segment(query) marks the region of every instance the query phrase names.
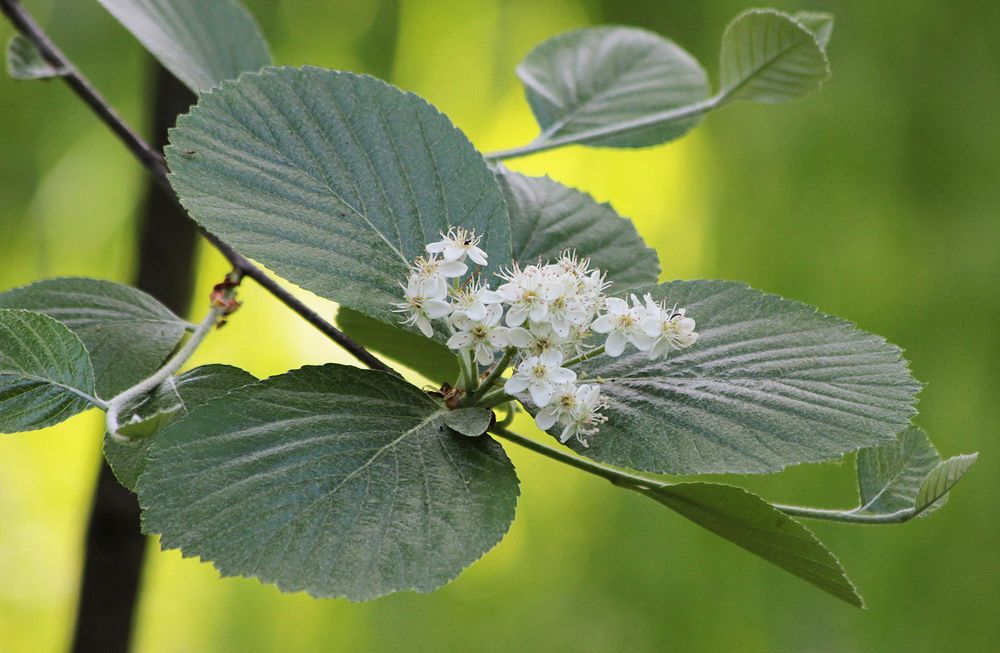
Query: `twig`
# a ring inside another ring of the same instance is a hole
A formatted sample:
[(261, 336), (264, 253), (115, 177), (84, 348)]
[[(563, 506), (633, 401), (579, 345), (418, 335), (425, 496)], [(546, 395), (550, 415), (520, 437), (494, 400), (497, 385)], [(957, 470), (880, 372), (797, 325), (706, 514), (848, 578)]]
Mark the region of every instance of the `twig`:
[[(72, 62), (62, 53), (18, 0), (0, 0), (0, 9), (20, 33), (32, 43), (46, 61), (61, 71), (61, 76), (77, 95), (119, 138), (148, 171), (158, 185), (180, 206), (167, 177), (169, 171), (163, 156), (131, 129)], [(199, 225), (199, 230), (213, 246), (223, 254), (240, 276), (250, 277), (292, 310), (368, 367), (398, 375), (398, 373), (373, 355), (359, 343), (355, 341), (296, 298), (245, 257)]]

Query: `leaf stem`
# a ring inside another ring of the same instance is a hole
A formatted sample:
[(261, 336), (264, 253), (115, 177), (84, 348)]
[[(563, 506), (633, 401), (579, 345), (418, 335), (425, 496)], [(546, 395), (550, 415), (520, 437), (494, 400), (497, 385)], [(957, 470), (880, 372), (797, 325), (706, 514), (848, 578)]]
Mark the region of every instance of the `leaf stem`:
[(638, 130), (691, 118), (708, 112), (724, 103), (725, 97), (722, 93), (699, 102), (602, 127), (594, 128), (555, 138), (546, 137), (545, 132), (529, 144), (519, 147), (486, 154), (485, 157), (490, 160), (505, 160), (545, 151), (568, 145), (583, 144)]
[(477, 405), (481, 407), (491, 408), (510, 401), (514, 400), (514, 398), (510, 396), (500, 387), (488, 392), (478, 399)]
[(484, 396), (491, 387), (501, 378), (503, 373), (508, 367), (517, 350), (513, 347), (508, 347), (501, 358), (489, 374), (483, 381), (475, 392), (470, 395), (469, 399), (469, 403), (473, 405)]
[(772, 504), (775, 508), (791, 516), (812, 519), (850, 523), (879, 524), (905, 523), (919, 514), (912, 508), (900, 510), (892, 513), (882, 514), (873, 514), (859, 513), (852, 510), (837, 510), (778, 504)]
[(123, 436), (118, 433), (120, 412), (125, 405), (134, 399), (154, 390), (161, 385), (176, 372), (195, 352), (210, 331), (225, 313), (225, 308), (213, 307), (184, 345), (166, 364), (151, 376), (114, 397), (107, 402), (106, 427), (112, 438), (122, 442), (130, 442), (129, 438)]
[(596, 356), (603, 354), (606, 346), (602, 345), (596, 348), (563, 362), (563, 367), (567, 367), (584, 362)]
[[(154, 181), (177, 206), (187, 214), (177, 198), (168, 180), (168, 167), (162, 155), (138, 135), (115, 111), (109, 103), (47, 35), (18, 0), (0, 0), (0, 12), (7, 16), (16, 29), (33, 44), (46, 61), (61, 71), (61, 77), (75, 93), (118, 137), (153, 177)], [(398, 375), (396, 371), (373, 355), (359, 343), (355, 341), (296, 298), (262, 270), (221, 240), (198, 225), (199, 231), (231, 264), (239, 277), (250, 277), (289, 308), (368, 367)]]

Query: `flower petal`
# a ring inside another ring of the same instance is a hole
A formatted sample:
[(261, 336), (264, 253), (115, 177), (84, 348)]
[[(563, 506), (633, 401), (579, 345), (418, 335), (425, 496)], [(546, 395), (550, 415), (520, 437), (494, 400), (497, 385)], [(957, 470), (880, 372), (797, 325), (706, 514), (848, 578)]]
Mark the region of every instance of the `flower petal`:
[(539, 407), (545, 407), (550, 403), (554, 390), (551, 383), (544, 382), (542, 383), (533, 383), (528, 386), (529, 393), (534, 403)]

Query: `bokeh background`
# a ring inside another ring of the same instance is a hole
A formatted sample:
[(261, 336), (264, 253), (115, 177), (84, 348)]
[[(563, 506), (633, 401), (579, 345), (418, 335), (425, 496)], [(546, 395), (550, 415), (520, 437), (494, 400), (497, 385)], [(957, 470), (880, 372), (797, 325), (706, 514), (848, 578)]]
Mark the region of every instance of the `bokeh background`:
[[(1000, 12), (991, 0), (943, 3), (926, 0), (880, 3), (852, 0), (824, 4), (774, 1), (779, 9), (831, 9), (838, 18), (830, 51), (835, 76), (818, 96), (779, 106), (733, 105), (711, 115), (699, 130), (673, 145), (638, 151), (571, 149), (514, 161), (511, 167), (581, 187), (631, 217), (662, 259), (665, 278), (735, 278), (850, 319), (904, 347), (924, 388), (919, 419), (944, 455), (979, 450), (982, 456), (944, 511), (899, 527), (812, 524), (858, 583), (871, 609), (854, 610), (648, 501), (509, 445), (523, 484), (517, 519), (505, 541), (451, 584), (431, 595), (400, 594), (362, 605), (286, 594), (252, 580), (220, 579), (212, 567), (150, 545), (136, 633), (138, 651), (501, 651), (712, 650), (775, 651), (993, 650), (1000, 638), (998, 545), (1000, 384)], [(422, 95), (443, 110), (485, 151), (523, 144), (537, 132), (512, 70), (532, 45), (567, 28), (602, 22), (638, 24), (671, 37), (699, 58), (716, 80), (718, 37), (746, 1), (617, 0), (249, 0), (280, 62), (369, 72)], [(0, 78), (0, 289), (63, 273), (129, 281), (134, 270), (135, 208), (147, 180), (128, 154), (60, 83), (16, 83)], [(84, 531), (99, 455), (100, 417), (90, 414), (45, 431), (0, 438), (0, 651), (63, 651), (71, 634)], [(58, 41), (134, 124), (147, 126), (151, 63), (129, 36), (95, 1), (25, 0)], [(265, 376), (307, 363), (347, 360), (341, 353), (251, 284), (243, 294), (246, 305), (223, 334), (210, 338), (196, 362), (230, 362)], [(852, 467), (847, 463), (795, 468), (775, 477), (740, 479), (774, 500), (853, 506)], [(200, 297), (225, 268), (216, 254), (205, 250), (200, 264)], [(327, 314), (334, 307), (311, 298)]]

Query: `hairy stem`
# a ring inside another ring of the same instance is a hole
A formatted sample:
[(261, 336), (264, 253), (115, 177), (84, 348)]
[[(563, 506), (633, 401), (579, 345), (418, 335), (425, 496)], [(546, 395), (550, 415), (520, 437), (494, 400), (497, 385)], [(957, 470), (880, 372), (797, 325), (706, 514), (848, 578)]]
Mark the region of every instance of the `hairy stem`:
[(482, 382), (479, 387), (469, 398), (469, 403), (474, 405), (476, 401), (482, 398), (489, 389), (501, 378), (503, 373), (508, 367), (511, 360), (516, 353), (516, 348), (510, 347), (505, 350), (503, 355), (487, 377)]
[(563, 362), (562, 366), (567, 367), (584, 362), (596, 356), (603, 354), (605, 350), (605, 346), (603, 345)]
[[(151, 174), (155, 182), (176, 202), (176, 197), (169, 183), (167, 165), (162, 155), (131, 129), (82, 73), (59, 49), (17, 0), (0, 0), (0, 8), (19, 32), (33, 44), (46, 61), (61, 71), (61, 77), (73, 90), (118, 137)], [(239, 277), (250, 277), (292, 310), (370, 368), (397, 374), (394, 370), (370, 353), (365, 348), (324, 319), (268, 276), (258, 267), (225, 243), (199, 226), (201, 233), (231, 264)]]
[(601, 127), (589, 129), (559, 137), (551, 138), (545, 132), (529, 144), (519, 147), (486, 154), (486, 158), (492, 160), (504, 160), (542, 152), (573, 144), (584, 144), (643, 129), (689, 119), (703, 114), (721, 105), (727, 99), (721, 94), (693, 104)]
[(166, 364), (155, 373), (143, 381), (121, 393), (107, 402), (107, 409), (106, 420), (107, 430), (111, 437), (119, 441), (128, 442), (128, 438), (118, 434), (119, 423), (118, 419), (121, 409), (129, 402), (157, 388), (179, 370), (195, 352), (202, 342), (224, 313), (224, 309), (213, 307), (184, 345)]

